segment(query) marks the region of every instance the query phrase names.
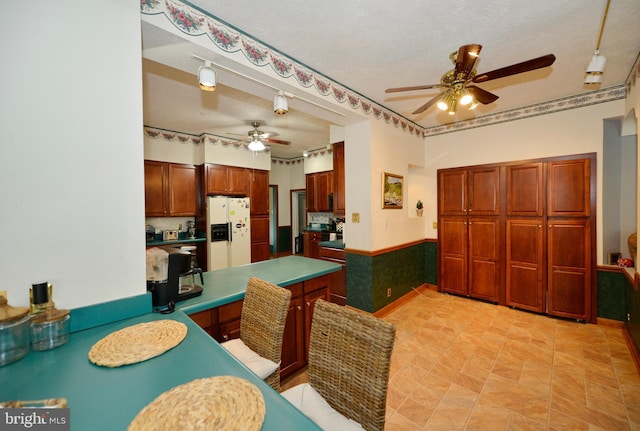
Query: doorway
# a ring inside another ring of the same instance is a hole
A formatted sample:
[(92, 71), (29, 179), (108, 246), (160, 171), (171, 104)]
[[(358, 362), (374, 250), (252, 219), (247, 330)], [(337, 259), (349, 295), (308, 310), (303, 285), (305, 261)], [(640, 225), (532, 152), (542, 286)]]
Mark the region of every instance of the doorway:
[(291, 219), (292, 233), (291, 237), (293, 254), (304, 254), (304, 248), (303, 231), (307, 224), (306, 221), (306, 189), (297, 189), (295, 190), (291, 190)]

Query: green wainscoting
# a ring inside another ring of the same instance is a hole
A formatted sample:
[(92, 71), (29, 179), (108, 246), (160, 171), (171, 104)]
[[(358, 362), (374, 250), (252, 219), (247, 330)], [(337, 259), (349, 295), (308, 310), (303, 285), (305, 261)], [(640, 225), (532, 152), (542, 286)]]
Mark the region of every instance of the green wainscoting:
[(624, 274), (618, 271), (597, 270), (597, 316), (603, 318), (611, 319), (625, 322), (626, 318), (625, 302), (626, 285), (630, 283)]
[[(371, 256), (350, 253), (346, 252), (347, 282), (347, 304), (366, 311), (375, 312), (406, 294), (416, 287), (426, 283), (437, 286), (437, 243), (434, 239), (417, 244), (413, 244), (401, 249)], [(599, 268), (597, 272), (597, 317), (626, 322), (627, 313), (631, 313), (631, 321), (629, 325), (635, 340), (640, 344), (640, 293), (634, 289), (628, 278), (619, 269), (608, 270)], [(387, 291), (391, 287), (391, 296), (387, 298)]]
[[(347, 304), (366, 311), (374, 312), (393, 302), (417, 287), (425, 283), (427, 268), (431, 268), (431, 264), (426, 262), (426, 243), (421, 243), (374, 256), (368, 256), (346, 253), (347, 283)], [(391, 289), (391, 296), (387, 296), (388, 289)], [(433, 274), (429, 275), (434, 278)]]
[(278, 226), (278, 232), (277, 251), (278, 253), (287, 252), (292, 250), (292, 245), (291, 247), (292, 242), (291, 238), (292, 232), (291, 226)]

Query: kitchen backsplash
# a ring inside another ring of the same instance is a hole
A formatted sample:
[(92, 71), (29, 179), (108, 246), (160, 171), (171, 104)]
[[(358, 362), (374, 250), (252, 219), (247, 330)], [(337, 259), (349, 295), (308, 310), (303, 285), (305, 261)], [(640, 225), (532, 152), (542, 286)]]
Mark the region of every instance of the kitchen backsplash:
[(312, 223), (329, 224), (330, 220), (334, 217), (334, 214), (329, 212), (330, 213), (320, 212), (311, 212), (307, 214), (308, 221), (307, 219), (307, 221), (308, 225)]
[[(195, 221), (195, 217), (146, 217), (146, 224), (154, 227), (157, 234), (158, 234), (165, 230), (178, 229), (182, 232), (187, 232), (187, 220)], [(182, 226), (179, 228), (180, 224)]]

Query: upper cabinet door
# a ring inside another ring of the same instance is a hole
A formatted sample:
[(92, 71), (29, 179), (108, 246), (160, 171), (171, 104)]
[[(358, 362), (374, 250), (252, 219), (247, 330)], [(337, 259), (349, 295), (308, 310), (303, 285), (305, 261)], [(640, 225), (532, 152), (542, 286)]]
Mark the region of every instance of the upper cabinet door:
[(576, 159), (578, 160), (555, 161), (547, 163), (547, 179), (548, 183), (547, 192), (547, 215), (551, 217), (556, 216), (590, 216), (590, 198), (591, 194), (590, 189), (590, 159)]
[(467, 211), (467, 195), (466, 191), (467, 181), (467, 171), (463, 169), (455, 170), (440, 171), (438, 177), (439, 213), (442, 215), (466, 215)]
[(228, 192), (229, 194), (238, 195), (248, 196), (250, 192), (250, 186), (249, 182), (251, 174), (250, 170), (245, 168), (237, 167), (227, 167), (227, 175)]
[(544, 211), (543, 204), (543, 163), (532, 163), (521, 165), (507, 166), (506, 184), (507, 190), (506, 198), (507, 210), (507, 216), (533, 216), (537, 217), (542, 216)]
[(499, 215), (499, 190), (499, 167), (479, 168), (470, 169), (468, 173), (468, 188), (469, 192), (468, 205), (468, 215)]
[(168, 181), (167, 183), (168, 171), (168, 165), (164, 162), (149, 161), (145, 160), (144, 165), (145, 191), (145, 215), (148, 217), (162, 217), (168, 215), (167, 195)]
[(251, 215), (269, 215), (269, 171), (259, 170), (253, 170), (251, 177), (251, 184), (250, 203)]
[(208, 195), (219, 194), (223, 195), (227, 193), (228, 188), (227, 171), (227, 167), (223, 165), (207, 164), (206, 167), (206, 192)]
[(344, 157), (344, 142), (333, 143), (333, 170), (334, 176), (333, 193), (334, 207), (333, 209), (334, 215), (340, 217), (345, 215), (346, 208), (345, 199), (345, 180)]
[(197, 213), (197, 195), (198, 191), (197, 182), (197, 169), (195, 165), (177, 164), (169, 164), (169, 213), (173, 216), (195, 216)]

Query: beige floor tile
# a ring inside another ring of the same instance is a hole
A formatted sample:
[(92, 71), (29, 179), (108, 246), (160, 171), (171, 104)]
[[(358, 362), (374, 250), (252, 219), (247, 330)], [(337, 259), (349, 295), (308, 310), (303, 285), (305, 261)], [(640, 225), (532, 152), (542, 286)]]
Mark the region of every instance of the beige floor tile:
[[(523, 431), (581, 431), (640, 430), (640, 377), (620, 329), (559, 319), (432, 291), (425, 291), (414, 299), (395, 310), (384, 318), (396, 324), (398, 333), (392, 358), (390, 383), (387, 396), (386, 431), (444, 430)], [(306, 373), (302, 372), (282, 384), (283, 388), (306, 381)]]

